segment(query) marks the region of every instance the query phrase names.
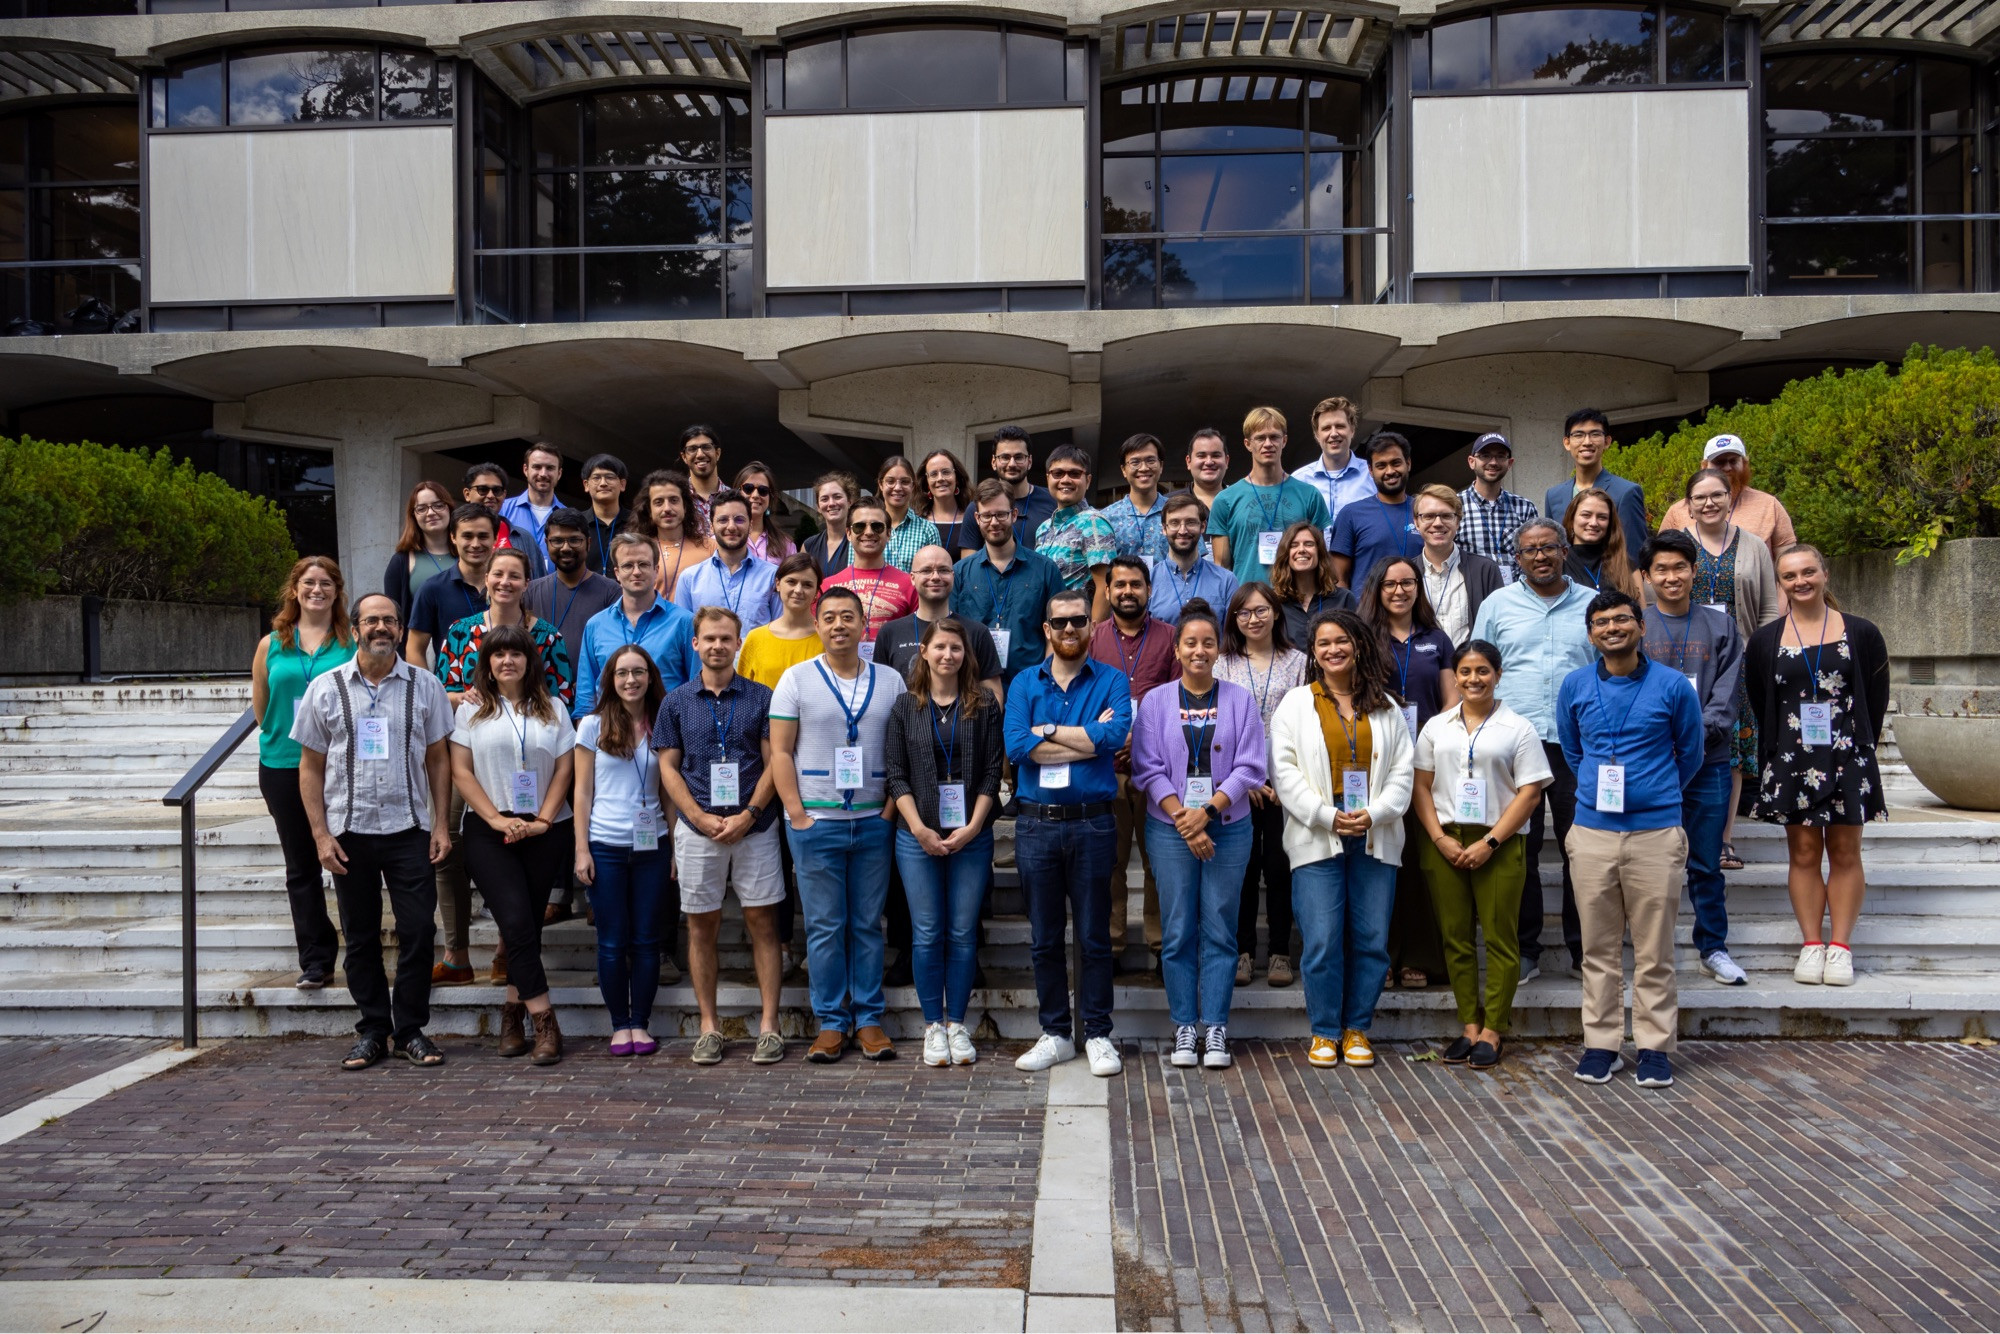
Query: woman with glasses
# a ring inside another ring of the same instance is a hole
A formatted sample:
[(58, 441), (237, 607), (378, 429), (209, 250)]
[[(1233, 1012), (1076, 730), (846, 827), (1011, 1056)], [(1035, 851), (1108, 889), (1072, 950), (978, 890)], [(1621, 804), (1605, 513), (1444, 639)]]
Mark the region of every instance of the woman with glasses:
[[(459, 704), (450, 749), (454, 786), (467, 807), (462, 833), (468, 872), (478, 884), (507, 948), (509, 975), (497, 1052), (505, 1058), (531, 1053), (534, 1065), (560, 1062), (564, 1047), (541, 956), (542, 926), (550, 891), (571, 847), (554, 830), (569, 817), (575, 735), (567, 712), (552, 699), (538, 646), (521, 626), (509, 624), (492, 630), (478, 650), (472, 697)], [(525, 1029), (531, 1015), (534, 1033), (532, 1044)]]
[[(1416, 841), (1417, 855), (1443, 937), (1443, 948), (1463, 1033), (1443, 1053), (1443, 1062), (1487, 1070), (1500, 1063), (1519, 976), (1518, 918), (1526, 868), (1524, 829), (1553, 773), (1534, 726), (1494, 696), (1501, 673), (1500, 650), (1484, 640), (1473, 640), (1455, 651), (1450, 665), (1459, 700), (1426, 723), (1416, 742), (1412, 808), (1425, 835)], [(1483, 984), (1474, 933), (1483, 933), (1486, 965)]]
[(954, 561), (983, 546), (983, 540), (969, 510), (971, 502), (971, 484), (963, 466), (949, 450), (933, 450), (921, 462), (925, 489), (921, 510), (940, 534), (940, 541)]
[(851, 472), (834, 471), (822, 475), (814, 482), (814, 495), (821, 531), (807, 538), (801, 549), (814, 560), (819, 576), (830, 575), (847, 567), (850, 557), (846, 528), (849, 511), (859, 497), (859, 483)]
[[(1391, 685), (1412, 736), (1418, 736), (1434, 715), (1459, 703), (1455, 679), (1447, 668), (1455, 646), (1437, 623), (1424, 588), (1417, 559), (1395, 556), (1378, 564), (1364, 583), (1359, 614), (1375, 628), (1391, 664)], [(1414, 858), (1405, 858), (1399, 872), (1397, 895), (1389, 933), (1390, 970), (1386, 985), (1421, 989), (1448, 974), (1439, 925)], [(1405, 816), (1405, 844), (1423, 835), (1415, 814)]]
[(1004, 757), (1003, 710), (980, 685), (966, 624), (949, 615), (929, 625), (910, 670), (909, 691), (898, 698), (888, 720), (885, 744), (887, 791), (901, 823), (895, 837), (895, 858), (911, 913), (913, 981), (926, 1024), (922, 1059), (929, 1066), (970, 1065), (978, 1055), (964, 1022), (976, 976), (979, 916), (991, 880), (993, 839), (990, 822), (996, 807)]
[(1372, 1066), (1376, 1060), (1367, 1035), (1388, 968), (1387, 936), (1404, 842), (1403, 817), (1411, 800), (1414, 750), (1402, 710), (1390, 693), (1392, 668), (1373, 629), (1350, 609), (1323, 613), (1312, 625), (1313, 684), (1289, 692), (1272, 718), (1272, 781), (1286, 813), (1285, 844), (1293, 869), (1294, 910), (1305, 942), (1301, 962), (1312, 1034), (1307, 1059), (1313, 1066)]
[(749, 552), (754, 556), (776, 565), (794, 550), (790, 537), (774, 521), (775, 496), (774, 475), (767, 465), (753, 460), (738, 471), (733, 488), (747, 498), (750, 516)]
[[(1240, 899), (1252, 844), (1249, 794), (1266, 783), (1267, 744), (1256, 701), (1251, 691), (1214, 677), (1222, 642), (1217, 618), (1206, 602), (1197, 598), (1184, 608), (1175, 629), (1174, 652), (1182, 670), (1178, 683), (1149, 691), (1136, 708), (1130, 743), (1132, 783), (1146, 794), (1144, 838), (1158, 888), (1162, 928), (1161, 971), (1175, 1033), (1171, 1064), (1219, 1069), (1231, 1065), (1226, 1033), (1233, 997)], [(1197, 1055), (1197, 1023), (1206, 1028)]]
[[(1714, 468), (1702, 468), (1690, 478), (1686, 488), (1686, 513), (1692, 517), (1687, 525), (1700, 547), (1691, 601), (1733, 615), (1746, 647), (1758, 629), (1780, 619), (1784, 612), (1773, 560), (1765, 544), (1732, 522), (1727, 475)], [(1722, 871), (1744, 870), (1744, 863), (1733, 845), (1733, 828), (1746, 774), (1754, 781), (1759, 773), (1759, 718), (1751, 706), (1747, 671), (1737, 697), (1738, 724), (1733, 749), (1731, 788), (1719, 863)]]
[(1279, 558), (1271, 565), (1271, 585), (1280, 602), (1288, 641), (1297, 645), (1305, 645), (1310, 627), (1325, 612), (1352, 609), (1356, 603), (1352, 592), (1342, 585), (1320, 527), (1308, 521), (1298, 521), (1285, 528), (1279, 544)]
[(660, 558), (656, 589), (662, 598), (671, 600), (681, 573), (702, 564), (715, 550), (708, 539), (705, 509), (700, 507), (687, 475), (673, 470), (659, 470), (648, 474), (643, 480), (633, 501), (632, 530), (653, 538), (660, 548)]
[(1593, 589), (1621, 591), (1637, 599), (1641, 594), (1639, 577), (1633, 565), (1616, 505), (1608, 492), (1589, 487), (1575, 493), (1565, 510), (1562, 522), (1570, 543), (1564, 572), (1576, 583)]
[[(1250, 985), (1254, 975), (1260, 891), (1268, 934), (1267, 985), (1287, 987), (1295, 981), (1291, 943), (1293, 923), (1291, 870), (1283, 840), (1284, 814), (1271, 781), (1267, 739), (1266, 781), (1248, 793), (1251, 844), (1238, 912), (1236, 986)], [(1277, 596), (1267, 584), (1254, 582), (1238, 587), (1230, 598), (1222, 629), (1222, 656), (1216, 668), (1216, 677), (1250, 691), (1267, 737), (1275, 710), (1287, 693), (1305, 682), (1309, 664), (1306, 655), (1290, 645)]]
[[(1791, 516), (1775, 495), (1751, 486), (1752, 475), (1744, 441), (1734, 434), (1719, 434), (1708, 440), (1703, 453), (1703, 466), (1723, 472), (1729, 484), (1728, 520), (1763, 541), (1774, 561), (1779, 553), (1798, 541)], [(1672, 503), (1659, 525), (1664, 529), (1686, 529), (1695, 518), (1685, 497)]]
[(908, 573), (917, 551), (925, 546), (941, 544), (941, 536), (934, 524), (913, 510), (917, 487), (917, 471), (907, 458), (895, 456), (884, 461), (878, 470), (876, 485), (877, 495), (888, 515), (888, 537), (883, 556), (887, 564)]
[(450, 517), (455, 505), (444, 485), (429, 480), (417, 483), (407, 498), (404, 523), (394, 552), (384, 572), (382, 589), (395, 603), (406, 626), (417, 592), (434, 576), (454, 569), (457, 559), (450, 542)]

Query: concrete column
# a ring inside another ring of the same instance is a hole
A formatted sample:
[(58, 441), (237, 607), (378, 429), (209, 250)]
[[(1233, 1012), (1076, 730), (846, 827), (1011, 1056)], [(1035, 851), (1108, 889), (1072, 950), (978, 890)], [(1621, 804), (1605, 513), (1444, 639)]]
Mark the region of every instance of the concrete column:
[[(1526, 353), (1481, 356), (1412, 367), (1401, 376), (1368, 381), (1363, 397), (1363, 412), (1372, 421), (1397, 421), (1469, 432), (1502, 431), (1514, 448), (1516, 463), (1507, 487), (1541, 506), (1546, 490), (1561, 481), (1572, 467), (1562, 447), (1562, 422), (1570, 412), (1587, 405), (1602, 409), (1614, 423), (1693, 413), (1708, 406), (1707, 374), (1680, 372), (1667, 365), (1628, 358), (1579, 353)], [(1427, 480), (1442, 480), (1458, 488), (1468, 484), (1464, 461), (1446, 459)]]
[(334, 460), (340, 561), (352, 595), (379, 588), (401, 528), (404, 500), (422, 474), (422, 455), (443, 448), (536, 434), (542, 414), (531, 400), (491, 394), (459, 383), (369, 377), (286, 386), (254, 394), (242, 401), (215, 405), (215, 430), (231, 437), (331, 450)]

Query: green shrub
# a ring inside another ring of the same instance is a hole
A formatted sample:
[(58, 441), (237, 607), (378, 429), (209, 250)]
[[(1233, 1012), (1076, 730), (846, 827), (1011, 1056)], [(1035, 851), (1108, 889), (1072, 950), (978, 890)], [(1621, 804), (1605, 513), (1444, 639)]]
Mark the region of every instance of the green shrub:
[(1912, 345), (1895, 373), (1882, 364), (1793, 381), (1771, 403), (1712, 408), (1703, 419), (1607, 452), (1606, 467), (1643, 485), (1650, 517), (1656, 523), (1681, 494), (1708, 438), (1724, 431), (1744, 438), (1751, 458), (1754, 484), (1779, 496), (1802, 538), (1833, 555), (1898, 547), (1900, 561), (1927, 555), (1949, 537), (2000, 535), (2000, 364), (1991, 348), (1946, 350)]
[(232, 604), (269, 602), (296, 556), (283, 513), (268, 500), (250, 496), (185, 461), (176, 463), (165, 449), (151, 451), (0, 437), (0, 503), (9, 521), (0, 527), (0, 598), (57, 594)]

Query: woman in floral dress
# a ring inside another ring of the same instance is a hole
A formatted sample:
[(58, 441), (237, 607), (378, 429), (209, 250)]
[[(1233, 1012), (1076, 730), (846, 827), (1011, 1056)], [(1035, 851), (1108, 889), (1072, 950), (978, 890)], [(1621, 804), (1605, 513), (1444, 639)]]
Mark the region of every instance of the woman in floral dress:
[(1777, 578), (1790, 602), (1789, 615), (1758, 630), (1746, 648), (1745, 679), (1758, 730), (1760, 778), (1753, 812), (1759, 819), (1785, 825), (1789, 858), (1788, 890), (1804, 940), (1793, 977), (1802, 984), (1850, 985), (1853, 980), (1852, 934), (1860, 914), (1865, 888), (1861, 854), (1862, 824), (1887, 815), (1875, 750), (1888, 705), (1889, 671), (1885, 642), (1874, 623), (1837, 611), (1828, 595), (1825, 561), (1816, 548), (1796, 543), (1778, 556)]

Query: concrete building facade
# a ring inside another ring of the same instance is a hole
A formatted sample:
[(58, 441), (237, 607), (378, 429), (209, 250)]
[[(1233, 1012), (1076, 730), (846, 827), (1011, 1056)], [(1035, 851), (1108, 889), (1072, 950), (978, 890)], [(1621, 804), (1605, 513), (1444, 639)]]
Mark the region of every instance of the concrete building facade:
[(1291, 10), (1109, 4), (527, 2), (367, 5), (241, 0), (15, 0), (0, 5), (0, 325), (0, 427), (34, 434), (163, 442), (176, 430), (330, 460), (340, 553), (363, 582), (386, 562), (410, 484), (548, 438), (574, 460), (609, 449), (640, 470), (673, 462), (680, 428), (701, 420), (722, 432), (726, 467), (762, 457), (794, 488), (822, 469), (945, 447), (974, 465), (1001, 423), (1097, 449), (1144, 429), (1169, 443), (1270, 401), (1294, 416), (1292, 463), (1312, 454), (1307, 409), (1330, 393), (1417, 437), (1422, 475), (1460, 482), (1468, 436), (1499, 428), (1517, 443), (1516, 489), (1534, 498), (1561, 474), (1560, 420), (1585, 403), (1632, 427), (1775, 391), (1791, 375), (1897, 357), (1912, 343), (2000, 343), (2000, 4), (1993, 0), (1737, 0), (1721, 3), (1336, 3)]

